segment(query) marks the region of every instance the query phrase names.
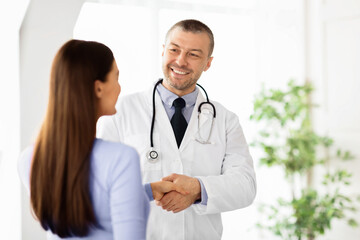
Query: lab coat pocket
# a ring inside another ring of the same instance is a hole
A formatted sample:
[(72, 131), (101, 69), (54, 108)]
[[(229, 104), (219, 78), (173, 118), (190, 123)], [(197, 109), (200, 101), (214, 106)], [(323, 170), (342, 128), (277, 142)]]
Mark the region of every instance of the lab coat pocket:
[(148, 134), (138, 134), (126, 137), (125, 139), (125, 143), (135, 148), (138, 152), (140, 156), (141, 169), (143, 173), (143, 175), (148, 171), (157, 171), (161, 170), (160, 151), (160, 145), (159, 134), (154, 133), (153, 136), (154, 149), (156, 150), (159, 155), (159, 159), (155, 162), (151, 162), (149, 161), (147, 156), (150, 149), (150, 138)]
[(200, 142), (196, 140), (193, 142), (194, 150), (194, 161), (192, 161), (192, 170), (191, 174), (194, 176), (216, 176), (221, 174), (223, 160), (225, 156), (224, 149), (219, 142), (212, 141), (212, 143), (206, 144)]

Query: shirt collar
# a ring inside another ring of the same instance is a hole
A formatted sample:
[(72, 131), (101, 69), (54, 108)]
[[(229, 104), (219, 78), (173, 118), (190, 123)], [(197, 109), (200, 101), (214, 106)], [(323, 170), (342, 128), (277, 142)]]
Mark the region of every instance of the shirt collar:
[[(165, 104), (170, 108), (172, 107), (173, 101), (179, 97), (180, 96), (178, 96), (169, 90), (165, 88), (162, 84), (160, 84), (157, 86), (157, 90), (163, 103), (164, 104)], [(190, 107), (195, 105), (199, 90), (197, 87), (196, 87), (194, 91), (181, 97), (182, 98), (185, 100), (186, 104), (185, 108)]]

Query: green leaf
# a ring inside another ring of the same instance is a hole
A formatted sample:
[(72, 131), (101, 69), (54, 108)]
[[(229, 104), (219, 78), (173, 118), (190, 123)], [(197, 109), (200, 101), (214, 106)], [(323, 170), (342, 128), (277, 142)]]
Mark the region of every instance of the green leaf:
[(348, 225), (350, 225), (352, 227), (357, 227), (358, 225), (359, 224), (355, 221), (357, 220), (351, 219), (348, 220)]
[[(349, 160), (354, 158), (351, 152), (337, 149), (335, 158), (329, 154), (324, 156), (324, 152), (334, 153), (332, 149), (334, 142), (330, 137), (318, 135), (313, 129), (311, 111), (316, 105), (310, 102), (313, 89), (312, 85), (308, 83), (298, 85), (292, 78), (284, 89), (265, 89), (264, 84), (261, 92), (254, 97), (254, 113), (249, 117), (252, 121), (261, 123), (258, 132), (258, 138), (252, 146), (261, 150), (263, 154), (260, 159), (260, 163), (269, 167), (278, 166), (283, 169), (289, 184), (293, 184), (298, 177), (306, 179), (316, 165), (326, 165), (329, 161), (342, 160)], [(296, 194), (296, 198), (289, 192), (290, 199), (280, 199), (273, 205), (267, 205), (261, 209), (265, 221), (256, 225), (285, 240), (313, 239), (329, 231), (332, 227), (332, 223), (335, 219), (347, 221), (349, 225), (355, 226), (356, 222), (352, 219), (347, 220), (347, 214), (352, 211), (358, 211), (354, 199), (342, 193), (346, 186), (351, 184), (351, 173), (338, 167), (336, 170), (326, 173), (323, 178), (316, 176), (313, 181), (318, 180), (323, 185), (315, 184), (318, 189), (311, 189), (307, 185), (302, 189), (301, 194)], [(292, 189), (296, 193), (300, 189)], [(360, 195), (358, 201), (360, 202)]]

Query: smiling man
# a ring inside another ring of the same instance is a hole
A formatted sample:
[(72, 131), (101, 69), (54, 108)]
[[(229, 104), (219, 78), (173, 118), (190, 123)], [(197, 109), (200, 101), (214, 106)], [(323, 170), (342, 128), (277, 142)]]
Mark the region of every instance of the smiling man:
[(184, 31), (175, 25), (172, 29), (170, 29), (167, 35), (165, 44), (163, 47), (163, 65), (162, 67), (164, 75), (164, 80), (163, 85), (169, 90), (179, 96), (185, 95), (194, 91), (197, 81), (203, 72), (210, 68), (213, 57), (211, 57), (213, 46), (213, 38), (210, 39), (209, 35), (205, 32), (199, 32), (194, 29), (194, 32), (190, 31)]
[(221, 239), (222, 231), (221, 212), (230, 211), (249, 206), (254, 200), (256, 193), (256, 182), (253, 164), (244, 135), (237, 116), (215, 101), (210, 101), (201, 94), (196, 84), (201, 75), (210, 68), (213, 57), (214, 39), (211, 30), (202, 22), (195, 20), (184, 20), (175, 24), (167, 33), (163, 47), (162, 60), (162, 67), (164, 79), (157, 82), (153, 88), (147, 91), (126, 96), (120, 99), (117, 108), (117, 114), (110, 117), (105, 117), (98, 122), (98, 136), (107, 140), (124, 142), (136, 148), (141, 158), (142, 175), (144, 184), (160, 180), (171, 181), (183, 187), (189, 194), (183, 195), (174, 191), (164, 195), (160, 201), (152, 202), (147, 231), (147, 240), (195, 240), (199, 239), (216, 240)]

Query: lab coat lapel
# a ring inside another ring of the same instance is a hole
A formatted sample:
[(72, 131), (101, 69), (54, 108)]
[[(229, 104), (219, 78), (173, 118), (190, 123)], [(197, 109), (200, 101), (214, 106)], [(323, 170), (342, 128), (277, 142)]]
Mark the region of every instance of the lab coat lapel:
[[(210, 130), (213, 115), (213, 111), (212, 107), (207, 104), (203, 104), (201, 110), (201, 115), (199, 119), (198, 115), (199, 116), (198, 112), (198, 108), (201, 103), (206, 101), (206, 100), (200, 92), (199, 92), (194, 109), (191, 116), (190, 121), (186, 130), (184, 137), (180, 146), (180, 151), (184, 150), (187, 145), (192, 141), (193, 141), (198, 137), (199, 131), (203, 132), (202, 130), (208, 134)], [(201, 135), (204, 136), (204, 133)]]

